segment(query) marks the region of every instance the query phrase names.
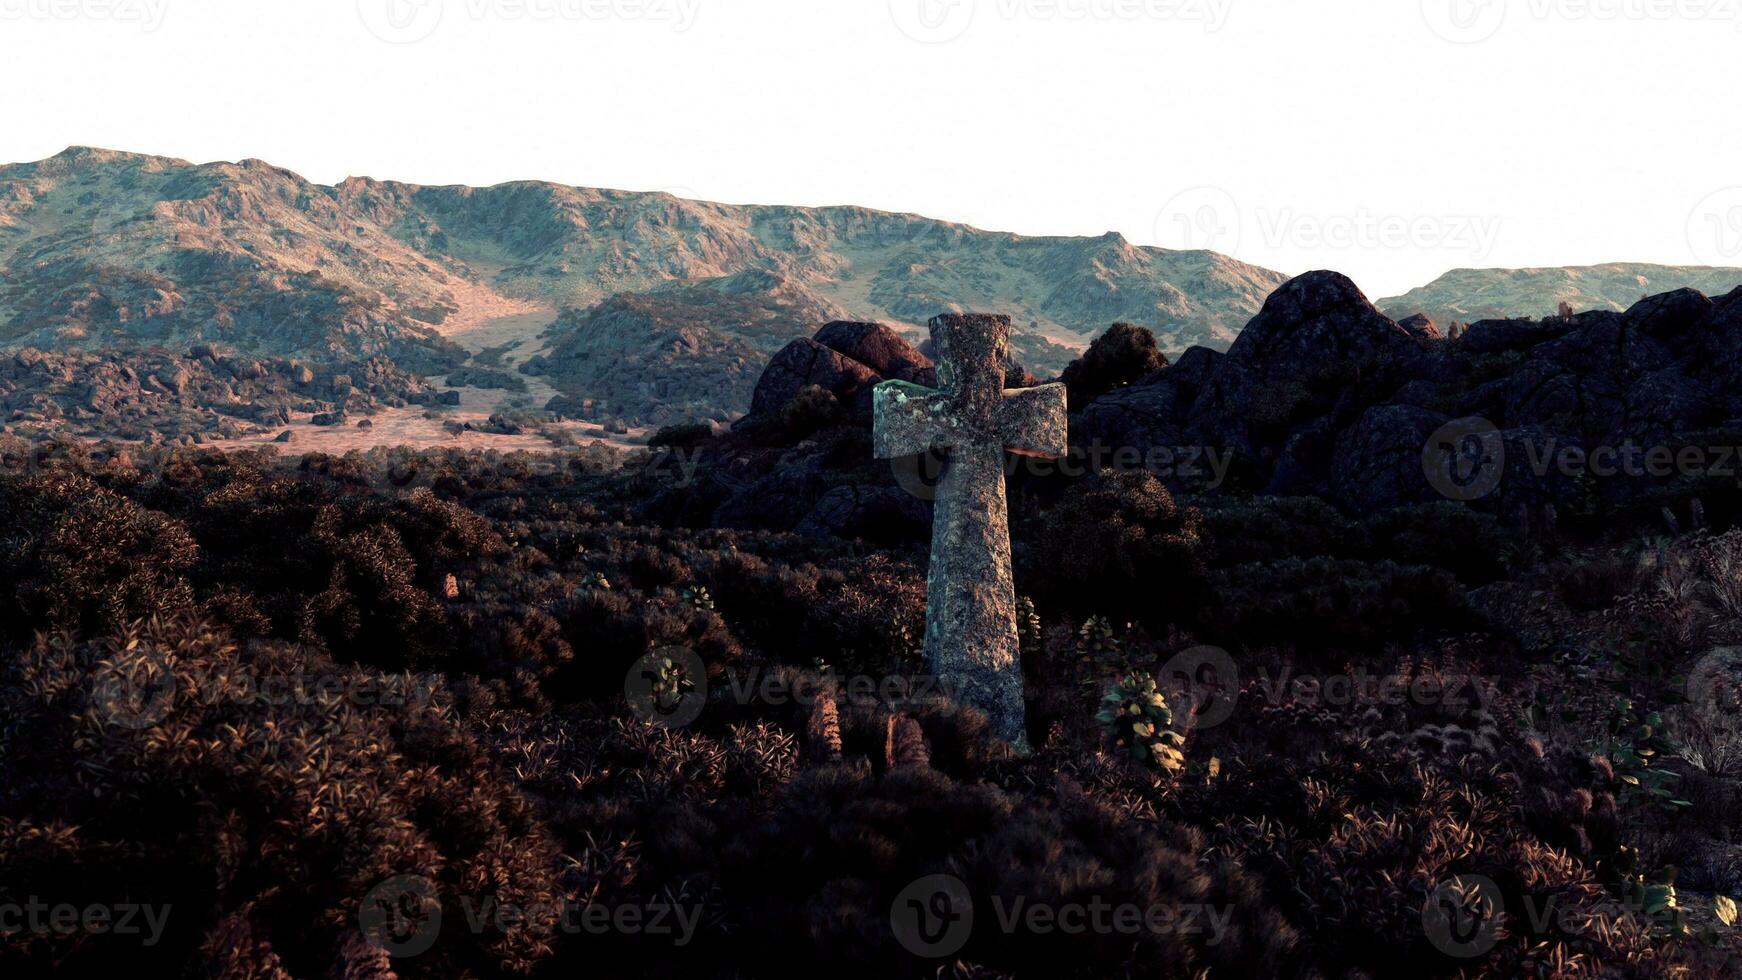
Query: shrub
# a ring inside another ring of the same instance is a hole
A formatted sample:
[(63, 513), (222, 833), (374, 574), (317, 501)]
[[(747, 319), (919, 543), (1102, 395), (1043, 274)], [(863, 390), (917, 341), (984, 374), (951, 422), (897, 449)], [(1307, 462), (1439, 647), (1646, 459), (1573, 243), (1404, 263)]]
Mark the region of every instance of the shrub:
[(1148, 329), (1127, 323), (1116, 323), (1093, 341), (1082, 357), (1070, 363), (1062, 373), (1061, 379), (1067, 387), (1068, 403), (1072, 410), (1081, 409), (1100, 396), (1116, 388), (1128, 385), (1168, 366), (1167, 358), (1157, 349), (1154, 336)]
[(1201, 622), (1202, 632), (1225, 645), (1294, 644), (1305, 648), (1374, 647), (1403, 640), (1419, 631), (1453, 626), (1464, 608), (1463, 590), (1450, 573), (1440, 569), (1392, 563), (1315, 558), (1248, 564), (1214, 574), (1214, 611)]
[[(238, 645), (222, 632), (188, 618), (146, 620), (90, 640), (59, 632), (7, 657), (0, 683), (0, 874), (10, 894), (78, 905), (123, 900), (172, 906), (163, 943), (143, 949), (122, 937), (40, 934), (0, 952), (0, 962), (17, 975), (37, 975), (53, 966), (77, 973), (179, 974), (178, 965), (238, 956), (301, 976), (324, 975), (359, 931), (359, 903), (378, 885), (397, 874), (427, 877), (448, 909), (458, 909), (458, 897), (549, 907), (557, 895), (556, 856), (522, 796), (504, 780), (458, 723), (440, 683), (340, 666), (317, 654), (280, 644)], [(463, 964), (509, 973), (525, 971), (550, 952), (535, 920), (498, 934), (450, 930), (440, 948), (412, 965), (410, 975), (450, 975)]]
[(1026, 530), (1033, 543), (1018, 570), (1023, 593), (1077, 610), (1100, 610), (1122, 618), (1137, 615), (1176, 615), (1201, 591), (1200, 518), (1195, 510), (1180, 507), (1165, 486), (1151, 473), (1139, 471), (1104, 474), (1093, 478)]

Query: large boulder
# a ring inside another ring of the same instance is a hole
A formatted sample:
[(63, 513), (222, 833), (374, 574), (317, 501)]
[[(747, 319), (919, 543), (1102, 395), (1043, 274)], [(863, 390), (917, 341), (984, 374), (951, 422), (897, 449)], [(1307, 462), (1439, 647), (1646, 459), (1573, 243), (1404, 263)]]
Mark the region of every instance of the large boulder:
[(869, 390), (882, 378), (868, 366), (812, 339), (801, 338), (793, 341), (776, 354), (762, 374), (753, 393), (749, 418), (769, 418), (775, 416), (804, 388), (814, 385), (833, 394), (844, 405), (852, 406), (858, 411), (869, 412)]
[(834, 321), (821, 328), (813, 337), (815, 341), (869, 368), (884, 379), (909, 381), (930, 386), (936, 384), (932, 361), (888, 325), (871, 322)]
[(928, 504), (899, 487), (877, 486), (841, 486), (827, 491), (794, 530), (800, 534), (815, 537), (831, 536), (849, 539), (857, 538), (880, 544), (890, 544), (922, 538), (931, 522), (931, 510)]
[(1191, 426), (1206, 443), (1239, 449), (1266, 466), (1299, 427), (1328, 413), (1346, 393), (1354, 389), (1376, 402), (1409, 378), (1407, 373), (1424, 359), (1422, 342), (1377, 310), (1349, 278), (1334, 272), (1310, 272), (1287, 282), (1273, 294), (1220, 361), (1191, 410)]
[(1397, 321), (1398, 325), (1413, 336), (1421, 340), (1440, 340), (1443, 335), (1437, 323), (1430, 317), (1424, 314), (1418, 313)]
[(1385, 405), (1371, 408), (1337, 437), (1331, 457), (1329, 489), (1334, 500), (1352, 512), (1361, 513), (1408, 504), (1448, 498), (1430, 484), (1422, 458), (1432, 436), (1450, 421), (1446, 416), (1421, 408), (1402, 405)]
[(1460, 349), (1471, 354), (1494, 354), (1527, 349), (1536, 345), (1558, 338), (1572, 328), (1568, 321), (1556, 319), (1541, 322), (1529, 319), (1481, 320), (1469, 326), (1458, 340)]

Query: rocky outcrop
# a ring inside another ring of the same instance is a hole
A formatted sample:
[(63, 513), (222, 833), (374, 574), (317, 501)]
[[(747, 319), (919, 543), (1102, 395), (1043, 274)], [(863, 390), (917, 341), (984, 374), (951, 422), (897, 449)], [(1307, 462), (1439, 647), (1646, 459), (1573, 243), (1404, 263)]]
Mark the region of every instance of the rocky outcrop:
[(922, 352), (886, 325), (838, 321), (823, 326), (812, 339), (793, 340), (775, 356), (758, 380), (746, 420), (752, 423), (773, 418), (805, 388), (814, 386), (830, 393), (860, 422), (870, 422), (871, 389), (882, 380), (903, 380), (930, 386), (937, 382), (933, 363)]
[(887, 324), (844, 321), (835, 321), (824, 326), (814, 336), (814, 341), (866, 366), (885, 380), (902, 380), (932, 386), (936, 384), (932, 361)]
[[(1137, 449), (1190, 446), (1234, 455), (1233, 471), (1254, 490), (1322, 494), (1359, 512), (1450, 497), (1505, 512), (1593, 493), (1613, 503), (1665, 492), (1704, 475), (1664, 461), (1700, 430), (1742, 431), (1742, 403), (1734, 380), (1742, 363), (1742, 288), (1714, 300), (1688, 289), (1646, 298), (1623, 312), (1598, 311), (1544, 319), (1479, 321), (1455, 339), (1438, 338), (1419, 319), (1406, 328), (1376, 311), (1347, 279), (1333, 273), (1312, 273), (1285, 284), (1224, 356), (1187, 353), (1178, 364), (1075, 408), (1073, 444)], [(1460, 467), (1452, 481), (1434, 475), (1434, 465)], [(1590, 454), (1598, 462), (1620, 472), (1596, 473)], [(1655, 446), (1659, 466), (1642, 456)]]
[(298, 360), (253, 357), (198, 344), (182, 355), (161, 349), (53, 353), (27, 348), (0, 359), (0, 418), (31, 434), (62, 433), (128, 439), (198, 437), (209, 439), (264, 433), (288, 423), (293, 413), (369, 414), (385, 408), (428, 403), (435, 398), (427, 383), (381, 358), (358, 363), (312, 365)]
[(757, 383), (747, 419), (772, 418), (805, 388), (814, 386), (829, 392), (845, 405), (862, 405), (864, 414), (869, 412), (869, 391), (881, 378), (868, 366), (813, 340), (801, 338), (790, 343), (773, 358)]

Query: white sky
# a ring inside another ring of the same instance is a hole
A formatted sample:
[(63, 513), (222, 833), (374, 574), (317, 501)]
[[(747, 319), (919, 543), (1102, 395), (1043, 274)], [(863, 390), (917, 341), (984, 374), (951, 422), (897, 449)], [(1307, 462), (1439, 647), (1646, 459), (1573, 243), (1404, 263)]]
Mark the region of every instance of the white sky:
[(0, 0), (0, 161), (35, 160), (77, 143), (205, 160), (259, 157), (328, 184), (353, 173), (428, 183), (487, 183), (520, 178), (673, 192), (736, 203), (862, 204), (1031, 234), (1097, 235), (1115, 229), (1137, 243), (1211, 248), (1290, 273), (1329, 267), (1350, 273), (1376, 298), (1425, 282), (1451, 267), (1583, 264), (1611, 260), (1742, 265), (1742, 69), (1742, 0), (245, 0)]

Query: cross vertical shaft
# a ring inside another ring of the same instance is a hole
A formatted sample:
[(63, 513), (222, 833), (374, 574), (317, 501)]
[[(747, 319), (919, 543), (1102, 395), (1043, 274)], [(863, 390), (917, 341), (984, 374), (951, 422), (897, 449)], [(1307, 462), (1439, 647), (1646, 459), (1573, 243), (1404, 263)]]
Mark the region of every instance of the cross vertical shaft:
[(1021, 750), (1027, 746), (1004, 467), (1006, 449), (1027, 456), (1061, 457), (1066, 451), (1066, 402), (1063, 384), (1011, 391), (1003, 388), (1010, 319), (997, 316), (953, 315), (936, 317), (929, 326), (938, 356), (939, 390), (902, 382), (882, 382), (874, 391), (874, 449), (879, 459), (909, 456), (935, 449), (947, 450), (947, 459), (936, 491), (928, 586), (925, 651), (927, 669), (952, 686), (960, 702), (986, 712), (994, 731)]

